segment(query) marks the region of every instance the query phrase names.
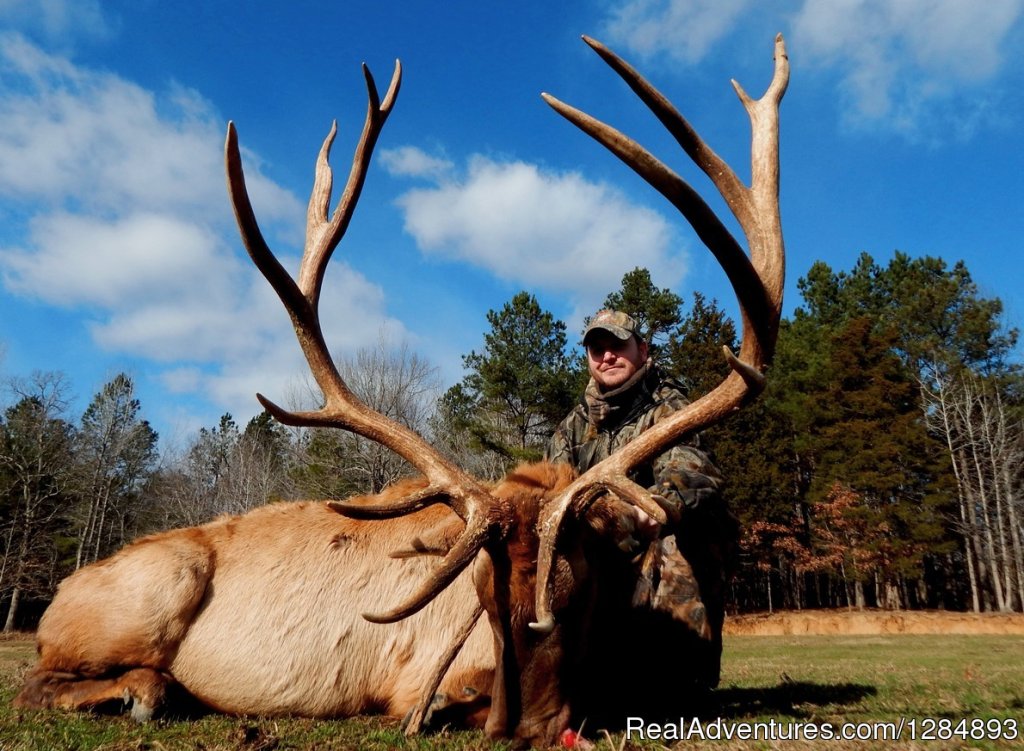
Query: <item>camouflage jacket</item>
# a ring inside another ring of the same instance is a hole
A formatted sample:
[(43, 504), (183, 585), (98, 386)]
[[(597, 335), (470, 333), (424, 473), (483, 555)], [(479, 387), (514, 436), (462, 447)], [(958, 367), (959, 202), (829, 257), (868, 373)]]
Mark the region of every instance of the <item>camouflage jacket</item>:
[[(624, 393), (608, 401), (608, 415), (596, 425), (591, 421), (587, 402), (583, 399), (557, 427), (544, 454), (547, 461), (571, 463), (581, 473), (621, 448), (651, 426), (688, 404), (680, 386), (652, 365), (646, 376)], [(699, 436), (692, 434), (654, 459), (651, 464), (638, 469), (631, 479), (667, 501), (670, 519), (676, 522), (685, 511), (713, 504), (720, 499), (722, 476), (699, 446)]]

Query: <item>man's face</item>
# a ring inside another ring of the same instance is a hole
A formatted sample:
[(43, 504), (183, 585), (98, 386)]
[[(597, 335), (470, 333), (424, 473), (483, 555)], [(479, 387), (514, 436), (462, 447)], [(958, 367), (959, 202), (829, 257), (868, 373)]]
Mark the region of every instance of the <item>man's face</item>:
[(621, 340), (611, 333), (603, 330), (596, 330), (591, 332), (586, 344), (589, 371), (601, 390), (605, 391), (617, 388), (629, 380), (646, 361), (648, 354), (648, 345), (632, 335), (628, 340)]

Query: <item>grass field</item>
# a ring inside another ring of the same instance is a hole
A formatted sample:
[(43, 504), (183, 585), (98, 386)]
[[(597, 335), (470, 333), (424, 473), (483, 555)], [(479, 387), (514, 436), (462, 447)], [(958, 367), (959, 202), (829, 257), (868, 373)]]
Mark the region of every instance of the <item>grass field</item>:
[[(724, 731), (742, 732), (743, 723), (799, 723), (803, 733), (810, 723), (898, 723), (905, 720), (902, 741), (884, 740), (701, 740), (679, 743), (674, 740), (625, 738), (622, 733), (607, 736), (583, 729), (602, 749), (650, 749), (671, 748), (724, 751), (739, 749), (832, 749), (839, 751), (894, 749), (1024, 749), (1024, 636), (932, 636), (889, 635), (883, 636), (727, 636), (722, 686), (701, 714), (706, 737)], [(372, 719), (325, 721), (208, 716), (190, 720), (163, 720), (141, 726), (125, 718), (46, 712), (16, 712), (10, 705), (23, 673), (33, 661), (32, 641), (24, 638), (0, 641), (0, 748), (4, 751), (44, 751), (101, 749), (105, 751), (224, 750), (320, 749), (334, 751), (353, 749), (426, 749), (448, 751), (508, 747), (487, 741), (480, 733), (457, 731), (406, 740), (392, 720)], [(910, 740), (909, 720), (916, 721), (918, 733), (929, 729), (944, 740)], [(1016, 740), (992, 738), (991, 728), (1015, 726), (1021, 732)], [(961, 719), (976, 720), (974, 740), (968, 723), (966, 739), (953, 732)]]

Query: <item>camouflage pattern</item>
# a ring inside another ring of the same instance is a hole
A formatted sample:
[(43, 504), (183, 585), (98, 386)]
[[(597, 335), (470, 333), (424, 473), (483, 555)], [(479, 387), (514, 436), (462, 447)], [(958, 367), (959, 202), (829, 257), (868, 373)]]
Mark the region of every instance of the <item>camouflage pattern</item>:
[[(653, 368), (633, 388), (611, 403), (611, 414), (597, 427), (590, 422), (588, 406), (581, 401), (556, 429), (544, 455), (548, 461), (570, 463), (581, 473), (620, 449), (650, 427), (688, 404), (679, 385)], [(652, 464), (642, 468), (631, 478), (666, 501), (666, 511), (672, 521), (679, 521), (685, 508), (696, 508), (706, 499), (718, 499), (723, 478), (699, 446), (699, 436), (688, 437), (656, 458)]]
[[(739, 540), (739, 526), (721, 495), (723, 477), (700, 447), (698, 436), (693, 434), (660, 455), (649, 465), (641, 468), (631, 478), (648, 489), (670, 518), (656, 539), (647, 543), (638, 558), (638, 579), (633, 606), (664, 612), (677, 621), (685, 623), (696, 638), (687, 648), (693, 652), (691, 681), (697, 686), (708, 689), (717, 685), (719, 680), (725, 590)], [(612, 400), (610, 413), (596, 426), (588, 415), (594, 414), (584, 398), (556, 429), (544, 457), (550, 461), (570, 463), (581, 473), (629, 443), (644, 431), (688, 404), (680, 386), (651, 365), (634, 386)], [(619, 547), (630, 549), (636, 544), (631, 538)]]
[(586, 343), (588, 337), (592, 331), (597, 330), (608, 331), (621, 340), (625, 341), (632, 336), (639, 336), (637, 322), (629, 315), (620, 311), (606, 309), (597, 312), (589, 324), (583, 336), (583, 342)]

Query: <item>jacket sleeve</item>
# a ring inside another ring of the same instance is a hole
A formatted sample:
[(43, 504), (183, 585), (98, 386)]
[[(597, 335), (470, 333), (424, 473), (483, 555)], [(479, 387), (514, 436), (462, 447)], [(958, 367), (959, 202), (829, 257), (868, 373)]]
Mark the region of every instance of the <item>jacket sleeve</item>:
[(720, 501), (723, 478), (706, 454), (698, 448), (686, 445), (677, 445), (657, 458), (654, 463), (655, 485), (650, 488), (651, 493), (663, 499), (668, 503), (662, 504), (672, 521), (677, 521), (688, 512), (700, 508), (705, 509)]
[[(722, 475), (706, 453), (700, 449), (699, 436), (693, 435), (656, 457), (652, 464), (654, 483), (649, 489), (663, 507), (672, 522), (677, 522), (686, 514), (699, 508), (707, 511), (712, 506), (721, 502), (721, 493), (724, 482)], [(681, 393), (672, 391), (656, 410), (654, 425), (663, 420), (688, 403)]]
[(555, 463), (565, 463), (575, 466), (575, 457), (573, 456), (572, 443), (569, 434), (569, 427), (568, 425), (572, 415), (557, 426), (545, 450), (544, 460)]

